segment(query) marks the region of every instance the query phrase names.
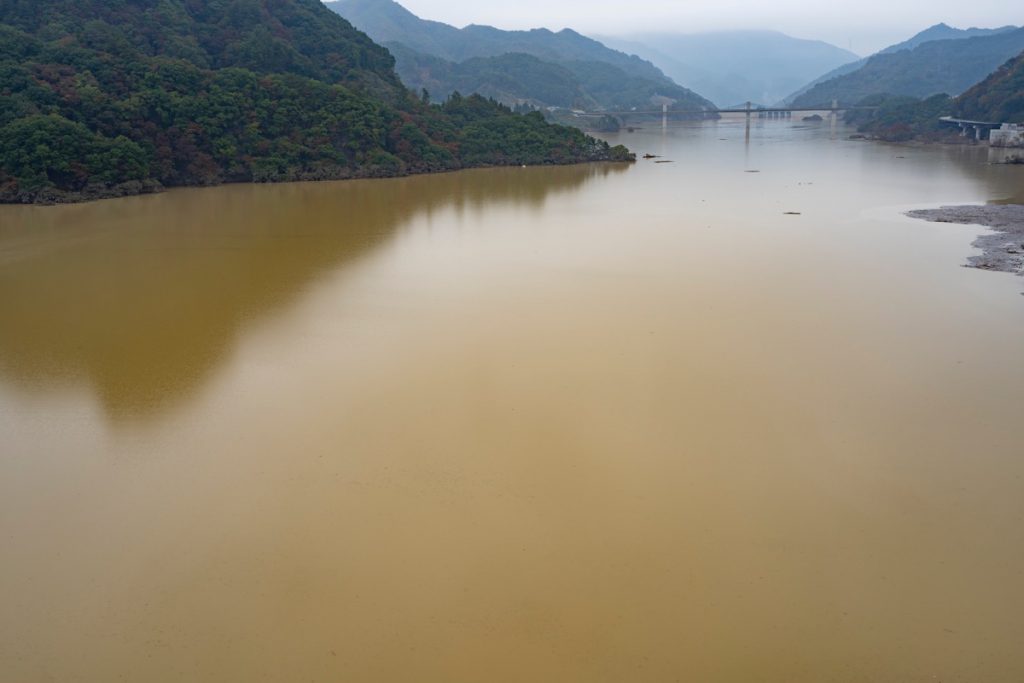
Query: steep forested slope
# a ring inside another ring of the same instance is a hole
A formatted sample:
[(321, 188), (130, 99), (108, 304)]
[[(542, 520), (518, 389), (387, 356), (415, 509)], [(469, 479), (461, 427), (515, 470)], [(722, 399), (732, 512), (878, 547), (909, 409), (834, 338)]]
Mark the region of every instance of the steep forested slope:
[(956, 98), (954, 112), (957, 117), (972, 120), (999, 122), (1024, 123), (1024, 52), (1007, 62), (983, 81), (972, 87)]
[(0, 0), (0, 201), (52, 201), (137, 192), (172, 185), (209, 184), (228, 181), (327, 178), (397, 174), (496, 163), (555, 163), (625, 155), (576, 131), (546, 124), (539, 116), (523, 117), (482, 98), (460, 98), (433, 108), (413, 97), (394, 74), (392, 55), (315, 0)]

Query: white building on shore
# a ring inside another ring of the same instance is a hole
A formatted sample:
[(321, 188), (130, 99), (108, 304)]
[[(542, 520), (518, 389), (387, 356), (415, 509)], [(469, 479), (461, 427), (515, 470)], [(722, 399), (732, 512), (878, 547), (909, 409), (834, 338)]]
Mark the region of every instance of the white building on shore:
[(991, 147), (1024, 147), (1024, 125), (1020, 124), (1015, 124), (1003, 123), (999, 129), (994, 129), (990, 132), (989, 139), (989, 143)]

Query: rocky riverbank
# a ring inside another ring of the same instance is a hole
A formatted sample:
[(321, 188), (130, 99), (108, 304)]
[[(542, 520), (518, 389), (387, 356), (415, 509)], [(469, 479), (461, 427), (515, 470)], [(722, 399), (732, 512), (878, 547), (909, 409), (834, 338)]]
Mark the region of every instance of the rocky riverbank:
[(993, 233), (979, 236), (972, 245), (982, 250), (982, 254), (968, 257), (968, 267), (1006, 272), (1024, 275), (1024, 204), (946, 206), (935, 209), (908, 211), (907, 216), (937, 222), (978, 225), (993, 229)]

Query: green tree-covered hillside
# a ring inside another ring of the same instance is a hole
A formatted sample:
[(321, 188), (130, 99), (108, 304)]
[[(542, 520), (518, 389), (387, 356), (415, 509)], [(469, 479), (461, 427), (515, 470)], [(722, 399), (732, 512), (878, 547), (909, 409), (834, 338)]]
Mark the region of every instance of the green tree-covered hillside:
[(981, 82), (966, 91), (956, 99), (954, 112), (957, 117), (966, 119), (996, 122), (1024, 123), (1024, 51), (1021, 54), (1007, 62)]
[(166, 186), (208, 184), (233, 181), (336, 178), (389, 175), (505, 163), (556, 163), (627, 157), (627, 153), (567, 128), (548, 125), (538, 117), (524, 117), (483, 98), (455, 98), (443, 106), (429, 106), (410, 94), (393, 71), (393, 56), (316, 0), (0, 0), (0, 201), (60, 201), (138, 192)]

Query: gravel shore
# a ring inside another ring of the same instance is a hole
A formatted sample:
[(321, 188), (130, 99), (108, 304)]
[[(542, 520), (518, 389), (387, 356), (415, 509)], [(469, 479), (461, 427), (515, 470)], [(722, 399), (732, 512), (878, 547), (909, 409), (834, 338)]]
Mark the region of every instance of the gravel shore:
[(992, 229), (994, 233), (980, 236), (972, 245), (983, 250), (982, 254), (968, 258), (968, 266), (981, 269), (1008, 272), (1024, 276), (1024, 204), (946, 206), (935, 209), (908, 211), (907, 216), (937, 222), (980, 225)]

